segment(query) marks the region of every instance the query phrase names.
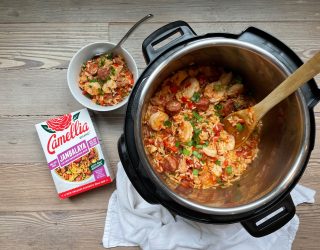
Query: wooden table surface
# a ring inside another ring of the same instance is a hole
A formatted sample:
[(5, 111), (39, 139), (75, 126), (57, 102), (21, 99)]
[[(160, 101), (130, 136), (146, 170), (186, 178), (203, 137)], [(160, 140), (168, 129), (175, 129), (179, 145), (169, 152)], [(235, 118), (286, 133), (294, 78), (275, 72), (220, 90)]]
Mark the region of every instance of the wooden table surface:
[[(305, 61), (320, 49), (320, 0), (255, 1), (236, 1), (167, 1), (163, 0), (109, 1), (88, 0), (84, 1), (66, 0), (33, 1), (1, 0), (0, 7), (0, 118), (0, 249), (103, 249), (101, 242), (109, 197), (115, 188), (114, 183), (63, 201), (58, 199), (34, 125), (49, 118), (71, 112), (83, 108), (73, 98), (68, 90), (66, 76), (68, 63), (73, 54), (81, 47), (92, 42), (106, 41), (117, 42), (126, 31), (139, 19), (147, 13), (153, 13), (155, 17), (138, 30), (124, 45), (133, 56), (141, 71), (145, 66), (141, 50), (142, 41), (154, 30), (169, 22), (181, 19), (187, 21), (198, 34), (213, 32), (239, 33), (249, 26), (255, 26), (266, 31), (280, 39), (289, 46)], [(297, 210), (301, 223), (292, 249), (319, 249), (320, 229), (320, 105), (316, 105), (315, 112), (317, 133), (315, 146), (308, 166), (300, 183), (317, 191), (315, 204), (300, 205)], [(122, 130), (124, 109), (95, 117), (112, 166), (113, 168), (119, 160), (116, 147), (117, 140)]]

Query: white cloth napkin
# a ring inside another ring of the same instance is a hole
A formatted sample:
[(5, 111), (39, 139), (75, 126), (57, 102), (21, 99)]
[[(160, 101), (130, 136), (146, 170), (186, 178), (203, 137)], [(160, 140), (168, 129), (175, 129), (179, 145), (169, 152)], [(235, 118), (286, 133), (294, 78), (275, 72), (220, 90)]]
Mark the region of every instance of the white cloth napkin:
[[(117, 188), (112, 195), (109, 202), (103, 238), (103, 246), (107, 248), (119, 246), (139, 246), (143, 249), (148, 250), (187, 249), (242, 250), (257, 250), (261, 249), (284, 250), (290, 249), (299, 225), (299, 220), (297, 215), (281, 229), (267, 236), (260, 238), (255, 238), (248, 234), (240, 223), (222, 225), (204, 224), (190, 221), (179, 216), (173, 216), (167, 209), (160, 205), (152, 205), (146, 202), (136, 191), (127, 177), (121, 164), (119, 162), (116, 182)], [(314, 199), (315, 191), (298, 184), (291, 193), (295, 205), (305, 202), (314, 203)]]

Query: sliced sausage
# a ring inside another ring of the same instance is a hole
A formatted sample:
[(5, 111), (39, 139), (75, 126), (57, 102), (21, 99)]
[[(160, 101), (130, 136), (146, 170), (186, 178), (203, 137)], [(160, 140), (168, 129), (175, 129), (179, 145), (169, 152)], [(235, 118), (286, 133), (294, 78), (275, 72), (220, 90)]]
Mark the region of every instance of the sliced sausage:
[(106, 80), (109, 75), (109, 69), (107, 68), (99, 68), (97, 72), (98, 78), (102, 80)]
[(175, 171), (177, 169), (178, 165), (178, 161), (176, 157), (169, 155), (168, 156), (164, 158), (163, 163), (163, 169), (164, 167), (165, 171), (167, 171), (171, 173)]
[(221, 114), (222, 116), (226, 116), (235, 111), (234, 105), (234, 101), (231, 99), (227, 100), (226, 102), (222, 104), (223, 108), (222, 107)]
[(209, 107), (210, 102), (209, 99), (205, 98), (206, 97), (201, 97), (199, 101), (195, 103), (196, 108), (200, 111), (206, 111)]
[(86, 69), (89, 74), (94, 75), (97, 73), (98, 69), (98, 65), (99, 64), (95, 63), (91, 62), (93, 63), (89, 63), (88, 62), (87, 67)]
[(181, 109), (181, 103), (175, 100), (173, 100), (168, 102), (167, 102), (165, 106), (165, 107), (168, 112), (169, 113), (174, 114), (178, 113)]

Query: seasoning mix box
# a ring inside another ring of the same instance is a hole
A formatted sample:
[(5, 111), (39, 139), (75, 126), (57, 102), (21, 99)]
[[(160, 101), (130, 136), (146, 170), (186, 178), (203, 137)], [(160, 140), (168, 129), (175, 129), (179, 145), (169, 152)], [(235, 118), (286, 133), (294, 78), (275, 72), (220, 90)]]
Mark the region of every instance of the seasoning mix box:
[(61, 199), (67, 198), (92, 189), (112, 182), (113, 176), (108, 164), (102, 152), (98, 137), (87, 109), (83, 109), (78, 111), (55, 118), (49, 120), (35, 125), (47, 160), (49, 169), (52, 175), (58, 194)]

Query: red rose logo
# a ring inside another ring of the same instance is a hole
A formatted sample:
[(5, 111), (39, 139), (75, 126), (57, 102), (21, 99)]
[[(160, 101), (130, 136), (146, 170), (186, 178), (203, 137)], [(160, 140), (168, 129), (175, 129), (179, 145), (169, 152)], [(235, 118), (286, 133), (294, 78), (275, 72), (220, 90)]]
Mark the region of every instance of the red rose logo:
[(72, 118), (72, 115), (70, 114), (65, 114), (65, 115), (55, 118), (51, 119), (47, 121), (47, 124), (49, 128), (55, 131), (62, 131), (66, 129), (70, 126)]

